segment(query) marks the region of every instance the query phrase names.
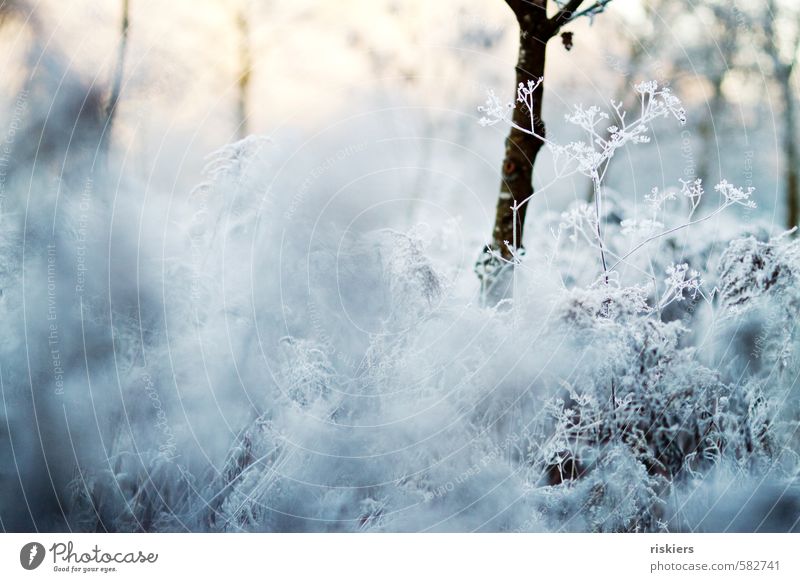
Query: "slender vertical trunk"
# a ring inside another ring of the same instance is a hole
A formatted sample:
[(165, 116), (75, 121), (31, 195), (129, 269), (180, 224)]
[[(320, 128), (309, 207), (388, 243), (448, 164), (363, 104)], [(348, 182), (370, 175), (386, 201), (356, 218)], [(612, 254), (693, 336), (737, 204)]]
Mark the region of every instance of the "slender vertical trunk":
[(719, 165), (719, 157), (714, 155), (714, 152), (718, 152), (719, 136), (715, 130), (722, 110), (723, 99), (722, 92), (722, 76), (716, 76), (712, 81), (712, 95), (708, 105), (708, 112), (699, 123), (698, 130), (701, 142), (701, 149), (698, 155), (697, 164), (693, 176), (686, 176), (686, 178), (696, 177), (700, 179), (704, 185), (711, 184), (711, 167), (715, 160)]
[(765, 52), (771, 57), (783, 104), (783, 125), (784, 175), (786, 203), (786, 224), (790, 229), (797, 225), (800, 218), (800, 182), (798, 174), (800, 170), (800, 158), (796, 135), (796, 105), (791, 82), (800, 47), (800, 35), (795, 36), (791, 60), (787, 63), (781, 59), (774, 22), (781, 16), (777, 3), (773, 0), (768, 0), (766, 4), (767, 13), (764, 22)]
[[(697, 155), (695, 177), (700, 179), (707, 188), (721, 178), (721, 171), (719, 153), (719, 144), (722, 140), (717, 130), (724, 127), (725, 98), (723, 92), (723, 84), (726, 72), (734, 66), (735, 59), (741, 42), (739, 21), (731, 18), (730, 9), (723, 4), (716, 4), (711, 7), (715, 20), (723, 29), (719, 42), (715, 44), (715, 51), (723, 61), (721, 66), (709, 78), (711, 85), (711, 96), (708, 102), (708, 115), (704, 115), (698, 127), (701, 140), (700, 149)], [(698, 201), (702, 207), (710, 197), (703, 197)], [(686, 174), (687, 179), (693, 177)]]
[(239, 45), (239, 74), (237, 82), (238, 89), (237, 100), (237, 135), (240, 140), (249, 134), (249, 125), (248, 120), (249, 112), (248, 101), (252, 64), (252, 59), (250, 49), (249, 29), (246, 14), (242, 8), (237, 14), (236, 23), (238, 33)]
[[(518, 103), (513, 112), (513, 124), (528, 130), (533, 130), (539, 138), (513, 126), (505, 142), (505, 152), (501, 170), (501, 181), (491, 242), (478, 259), (475, 269), (481, 282), (483, 300), (489, 304), (496, 304), (511, 294), (512, 265), (504, 262), (491, 253), (499, 253), (504, 260), (509, 260), (518, 249), (522, 248), (523, 231), (528, 205), (527, 201), (533, 194), (533, 168), (545, 135), (545, 127), (542, 119), (543, 83), (538, 83), (532, 99), (533, 112), (524, 104)], [(527, 86), (530, 81), (536, 82), (544, 76), (547, 43), (557, 29), (546, 15), (547, 0), (534, 0), (511, 6), (519, 24), (519, 50), (515, 78), (515, 87)]]
[(798, 225), (800, 218), (800, 153), (798, 149), (796, 127), (796, 104), (791, 85), (792, 67), (788, 67), (782, 73), (780, 79), (784, 104), (784, 137), (783, 141), (785, 165), (784, 173), (787, 213), (787, 227), (792, 228)]
[(129, 30), (129, 0), (123, 0), (122, 7), (121, 34), (118, 47), (117, 61), (108, 100), (107, 99), (105, 110), (106, 123), (105, 132), (106, 136), (110, 135), (112, 128), (117, 107), (120, 99), (125, 60), (127, 49)]
[[(541, 140), (512, 126), (506, 141), (499, 198), (497, 206), (492, 245), (505, 258), (511, 258), (512, 254), (506, 242), (517, 248), (521, 246), (525, 218), (528, 204), (521, 204), (533, 194), (533, 168), (538, 154), (543, 144)], [(520, 47), (516, 70), (516, 86), (537, 80), (544, 75), (547, 38), (539, 24), (547, 22), (541, 10), (541, 20), (538, 12), (531, 12), (520, 18)], [(513, 123), (534, 132), (544, 138), (545, 128), (542, 118), (543, 84), (539, 84), (533, 96), (533, 111), (520, 104), (513, 110)]]
[(549, 19), (547, 15), (548, 0), (505, 0), (514, 13), (519, 25), (519, 52), (516, 67), (515, 87), (534, 85), (530, 111), (525, 103), (517, 103), (512, 116), (513, 124), (505, 144), (505, 153), (502, 168), (502, 177), (491, 243), (485, 247), (474, 268), (481, 282), (481, 295), (484, 302), (496, 305), (510, 295), (514, 262), (510, 261), (522, 246), (523, 229), (529, 200), (533, 194), (533, 172), (535, 162), (545, 137), (545, 127), (542, 117), (544, 83), (539, 81), (544, 77), (547, 42), (576, 17), (600, 12), (612, 0), (599, 0), (584, 10), (578, 11), (585, 0), (568, 0), (558, 4), (558, 11)]

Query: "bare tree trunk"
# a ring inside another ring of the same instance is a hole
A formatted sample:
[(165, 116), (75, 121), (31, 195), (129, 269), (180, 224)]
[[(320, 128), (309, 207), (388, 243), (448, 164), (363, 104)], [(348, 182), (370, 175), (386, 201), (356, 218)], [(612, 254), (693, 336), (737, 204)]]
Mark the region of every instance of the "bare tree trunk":
[(249, 125), (248, 121), (249, 111), (248, 103), (252, 64), (248, 23), (244, 8), (241, 8), (237, 13), (236, 21), (239, 43), (239, 74), (237, 82), (238, 87), (237, 104), (237, 135), (240, 140), (249, 134)]
[[(544, 83), (539, 83), (533, 95), (533, 111), (529, 111), (525, 105), (519, 103), (513, 112), (513, 122), (522, 128), (535, 131), (539, 138), (512, 126), (506, 140), (501, 182), (491, 243), (484, 250), (474, 267), (482, 284), (482, 295), (485, 302), (495, 304), (510, 294), (511, 272), (512, 265), (497, 258), (493, 253), (499, 253), (503, 259), (511, 259), (514, 252), (521, 248), (524, 224), (527, 211), (527, 201), (533, 194), (533, 169), (538, 154), (543, 144), (541, 138), (545, 138), (545, 127), (542, 117), (542, 107)], [(570, 21), (583, 0), (571, 0), (551, 18), (547, 17), (548, 0), (505, 0), (515, 15), (519, 25), (519, 51), (516, 67), (515, 88), (544, 77), (547, 42), (557, 34), (562, 25)]]
[[(533, 194), (533, 167), (537, 156), (543, 144), (541, 140), (512, 126), (505, 144), (505, 154), (502, 167), (502, 177), (494, 227), (492, 245), (505, 258), (512, 258), (507, 242), (516, 248), (521, 246), (527, 204), (519, 205)], [(515, 86), (526, 85), (543, 77), (545, 68), (546, 44), (549, 39), (548, 23), (543, 6), (535, 6), (518, 17), (520, 28), (520, 48), (516, 67)], [(513, 123), (534, 132), (541, 137), (545, 137), (545, 128), (542, 118), (543, 84), (539, 84), (533, 96), (533, 112), (521, 104), (513, 110)], [(515, 214), (512, 206), (519, 206)]]
[[(699, 178), (705, 187), (711, 184), (711, 168), (714, 160), (719, 168), (719, 156), (711, 152), (718, 152), (719, 137), (716, 130), (716, 126), (719, 121), (723, 103), (722, 86), (723, 76), (717, 75), (712, 80), (712, 96), (708, 103), (708, 112), (699, 123), (698, 130), (701, 142), (701, 151), (699, 152), (696, 169), (693, 176), (686, 176), (686, 178)], [(701, 204), (705, 201), (701, 199)]]
[(783, 140), (785, 167), (784, 172), (787, 212), (786, 225), (789, 229), (797, 226), (800, 219), (800, 153), (798, 149), (796, 130), (796, 108), (795, 97), (792, 90), (791, 81), (793, 66), (787, 66), (781, 72), (779, 77), (784, 105), (784, 133)]
[(783, 121), (784, 129), (783, 138), (784, 160), (784, 176), (787, 214), (786, 215), (786, 225), (790, 228), (797, 226), (800, 219), (800, 183), (798, 174), (800, 162), (796, 133), (795, 99), (791, 82), (800, 49), (800, 33), (796, 34), (793, 40), (791, 57), (787, 63), (781, 57), (774, 23), (781, 15), (775, 0), (768, 0), (766, 7), (766, 13), (763, 24), (764, 32), (764, 50), (772, 60), (783, 103)]
[(129, 0), (123, 0), (122, 7), (121, 34), (118, 49), (117, 61), (109, 97), (106, 103), (105, 112), (106, 121), (105, 136), (109, 136), (111, 131), (118, 103), (120, 99), (125, 60), (127, 49), (129, 30)]
[[(699, 178), (707, 188), (721, 178), (721, 171), (718, 147), (721, 140), (717, 130), (717, 126), (724, 127), (725, 99), (723, 92), (723, 84), (726, 72), (734, 66), (735, 58), (741, 42), (740, 33), (741, 27), (736, 15), (732, 17), (730, 8), (723, 4), (713, 4), (711, 10), (718, 25), (722, 27), (721, 39), (715, 43), (715, 54), (722, 58), (722, 66), (707, 76), (711, 84), (711, 97), (708, 101), (708, 115), (704, 115), (699, 125), (698, 130), (701, 140), (701, 149), (699, 153), (694, 177)], [(699, 200), (700, 205), (704, 205), (706, 198), (704, 197)], [(713, 172), (715, 164), (717, 172)]]

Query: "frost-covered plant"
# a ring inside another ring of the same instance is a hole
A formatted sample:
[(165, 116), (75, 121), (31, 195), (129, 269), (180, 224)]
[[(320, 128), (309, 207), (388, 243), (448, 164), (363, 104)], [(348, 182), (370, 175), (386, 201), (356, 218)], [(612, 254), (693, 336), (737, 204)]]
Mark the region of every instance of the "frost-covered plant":
[(406, 317), (412, 311), (420, 309), (427, 310), (439, 300), (444, 290), (443, 278), (424, 252), (424, 242), (421, 234), (412, 230), (410, 233), (388, 232), (389, 239), (385, 246), (384, 271), (393, 306), (394, 317)]
[(786, 306), (795, 308), (798, 267), (800, 269), (800, 242), (784, 235), (765, 242), (757, 240), (754, 236), (737, 239), (730, 243), (721, 258), (719, 267), (720, 273), (720, 293), (722, 306), (734, 314), (740, 314), (745, 310), (752, 307), (758, 298), (773, 289), (787, 297), (793, 303)]
[(256, 159), (263, 148), (270, 143), (269, 139), (263, 136), (255, 135), (250, 135), (240, 140), (226, 145), (206, 155), (206, 164), (203, 169), (203, 173), (206, 179), (194, 188), (193, 193), (210, 190), (217, 186), (226, 179), (233, 179), (240, 184), (244, 181), (250, 164)]
[(181, 464), (160, 454), (142, 450), (137, 454), (127, 446), (123, 447), (116, 443), (114, 454), (109, 456), (106, 468), (76, 468), (74, 477), (69, 485), (68, 519), (72, 527), (79, 531), (131, 532), (182, 531), (198, 524), (193, 519), (192, 510), (197, 483), (194, 476)]
[(270, 510), (270, 495), (278, 491), (280, 468), (288, 454), (284, 439), (277, 430), (268, 413), (256, 420), (253, 424), (238, 435), (227, 455), (222, 470), (207, 486), (207, 500), (197, 509), (208, 528), (217, 531), (234, 531), (263, 530), (269, 528), (271, 515)]
[[(696, 348), (680, 346), (688, 330), (678, 321), (666, 323), (652, 316), (656, 312), (648, 305), (646, 291), (640, 288), (622, 288), (601, 283), (592, 289), (576, 289), (568, 292), (558, 305), (559, 318), (575, 330), (581, 349), (596, 355), (595, 365), (578, 368), (562, 384), (563, 390), (544, 404), (553, 425), (533, 439), (538, 445), (530, 460), (542, 474), (543, 483), (558, 488), (544, 498), (584, 509), (569, 519), (579, 519), (578, 530), (607, 531), (657, 530), (663, 528), (663, 509), (670, 491), (688, 478), (699, 478), (723, 459), (746, 465), (758, 457), (770, 458), (776, 450), (770, 419), (775, 416), (776, 402), (766, 397), (762, 384), (754, 382), (744, 386), (725, 382), (719, 373), (698, 362)], [(610, 499), (619, 505), (617, 513), (602, 514), (608, 493), (628, 487), (624, 473), (613, 468), (622, 453), (628, 475), (642, 473), (629, 487), (642, 487), (633, 495), (638, 501), (627, 510), (616, 494)], [(687, 289), (684, 267), (674, 269), (674, 289)], [(605, 516), (602, 520), (585, 523), (596, 511)]]
[(690, 270), (688, 264), (684, 263), (679, 265), (671, 265), (666, 269), (667, 277), (664, 282), (666, 287), (658, 305), (662, 309), (676, 301), (680, 302), (684, 300), (686, 294), (692, 299), (696, 298), (698, 294), (702, 294), (700, 289), (702, 284), (699, 272), (695, 270)]
[(763, 242), (752, 235), (735, 239), (728, 244), (719, 261), (718, 288), (721, 319), (754, 320), (758, 322), (759, 333), (750, 349), (756, 360), (769, 365), (763, 367), (770, 372), (769, 381), (775, 381), (797, 361), (796, 322), (800, 301), (798, 274), (800, 270), (800, 242), (790, 236), (793, 230)]
[[(690, 213), (682, 224), (663, 230), (663, 224), (655, 217), (668, 201), (677, 199), (673, 190), (660, 192), (656, 187), (644, 198), (650, 205), (654, 217), (641, 221), (626, 220), (623, 224), (622, 234), (643, 234), (648, 236), (626, 252), (614, 252), (609, 249), (605, 236), (604, 181), (609, 163), (619, 149), (627, 145), (648, 143), (653, 122), (660, 118), (673, 117), (681, 124), (686, 124), (686, 113), (680, 101), (668, 87), (660, 87), (654, 80), (636, 84), (635, 88), (641, 105), (635, 117), (630, 117), (621, 102), (611, 102), (612, 112), (606, 112), (595, 106), (576, 105), (573, 112), (565, 116), (568, 122), (581, 128), (586, 135), (586, 139), (559, 145), (513, 122), (511, 113), (516, 105), (512, 103), (502, 104), (494, 93), (490, 93), (486, 105), (478, 108), (484, 115), (481, 120), (482, 125), (506, 123), (543, 141), (553, 154), (558, 171), (557, 180), (577, 171), (591, 179), (594, 195), (593, 208), (584, 203), (579, 203), (563, 214), (559, 232), (566, 231), (573, 242), (579, 237), (599, 251), (603, 274), (608, 282), (608, 273), (626, 262), (629, 257), (649, 243), (683, 229), (710, 219), (726, 209), (736, 205), (755, 209), (755, 203), (750, 199), (754, 188), (738, 188), (723, 180), (714, 188), (722, 198), (719, 208), (700, 219), (694, 217), (704, 193), (701, 180), (683, 181), (680, 192), (690, 203)], [(518, 86), (517, 102), (532, 112), (534, 95), (543, 79)], [(505, 241), (512, 253), (512, 259), (504, 259), (498, 251), (488, 250), (499, 261), (521, 263), (521, 255), (512, 251), (519, 246), (515, 234), (514, 241)], [(667, 303), (671, 302), (669, 285), (673, 282), (672, 274), (668, 272)], [(515, 217), (519, 207), (529, 202), (530, 198), (513, 204)], [(531, 119), (531, 127), (536, 128), (535, 120)], [(683, 296), (672, 293), (671, 297)]]
[(620, 532), (659, 531), (664, 529), (660, 519), (664, 502), (661, 497), (659, 480), (647, 472), (645, 468), (626, 447), (610, 444), (603, 455), (596, 461), (591, 472), (583, 473), (580, 480), (569, 480), (559, 485), (540, 488), (534, 495), (535, 510), (541, 520), (555, 531), (592, 532)]
[(279, 387), (285, 397), (301, 408), (307, 408), (313, 405), (317, 400), (330, 398), (332, 390), (336, 389), (338, 381), (338, 375), (323, 347), (312, 342), (287, 336), (281, 339), (281, 346), (285, 361), (279, 380)]
[[(648, 237), (623, 254), (616, 256), (617, 260), (610, 269), (614, 269), (639, 250), (649, 243), (684, 229), (712, 219), (725, 210), (734, 206), (741, 206), (747, 209), (756, 209), (756, 204), (751, 198), (754, 188), (750, 187), (743, 189), (732, 185), (724, 179), (715, 186), (715, 191), (719, 193), (721, 197), (720, 203), (715, 210), (700, 218), (693, 218), (704, 194), (701, 180), (697, 179), (691, 182), (682, 182), (681, 194), (690, 201), (691, 208), (685, 222), (662, 231)], [(655, 187), (647, 199), (654, 211), (662, 208), (665, 202), (676, 199), (674, 193), (666, 192), (661, 195)]]

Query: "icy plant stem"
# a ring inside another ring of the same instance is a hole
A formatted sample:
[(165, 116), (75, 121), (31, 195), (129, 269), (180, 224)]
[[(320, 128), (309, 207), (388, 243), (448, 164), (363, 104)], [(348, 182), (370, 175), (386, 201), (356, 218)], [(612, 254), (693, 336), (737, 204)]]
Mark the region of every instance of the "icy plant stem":
[(621, 263), (640, 249), (649, 243), (653, 241), (673, 233), (687, 227), (701, 223), (712, 218), (730, 206), (731, 206), (730, 202), (722, 205), (715, 211), (697, 220), (687, 222), (647, 238), (635, 246), (629, 251), (618, 259), (609, 269), (613, 270)]
[(613, 433), (612, 437), (617, 438), (617, 424), (616, 409), (617, 405), (616, 390), (615, 382), (612, 376), (611, 383), (611, 410)]
[(609, 283), (607, 263), (605, 253), (605, 248), (603, 239), (601, 226), (602, 192), (602, 188), (600, 178), (596, 171), (593, 173), (592, 180), (594, 185), (596, 222), (596, 231), (605, 281), (606, 285)]

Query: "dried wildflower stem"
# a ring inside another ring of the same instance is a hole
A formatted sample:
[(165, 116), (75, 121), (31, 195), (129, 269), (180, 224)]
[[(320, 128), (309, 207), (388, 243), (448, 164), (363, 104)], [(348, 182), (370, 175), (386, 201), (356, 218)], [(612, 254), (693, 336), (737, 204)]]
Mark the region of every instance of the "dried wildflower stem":
[(621, 256), (609, 269), (613, 271), (616, 267), (649, 243), (683, 229), (706, 221), (714, 217), (735, 203), (733, 202), (726, 202), (711, 213), (701, 218), (678, 225), (651, 236), (642, 241), (636, 245), (629, 251)]
[(594, 188), (595, 213), (597, 218), (596, 223), (596, 231), (604, 277), (604, 281), (607, 286), (609, 282), (608, 270), (604, 243), (601, 224), (602, 196), (602, 191), (601, 180), (596, 170), (592, 175), (592, 181)]

